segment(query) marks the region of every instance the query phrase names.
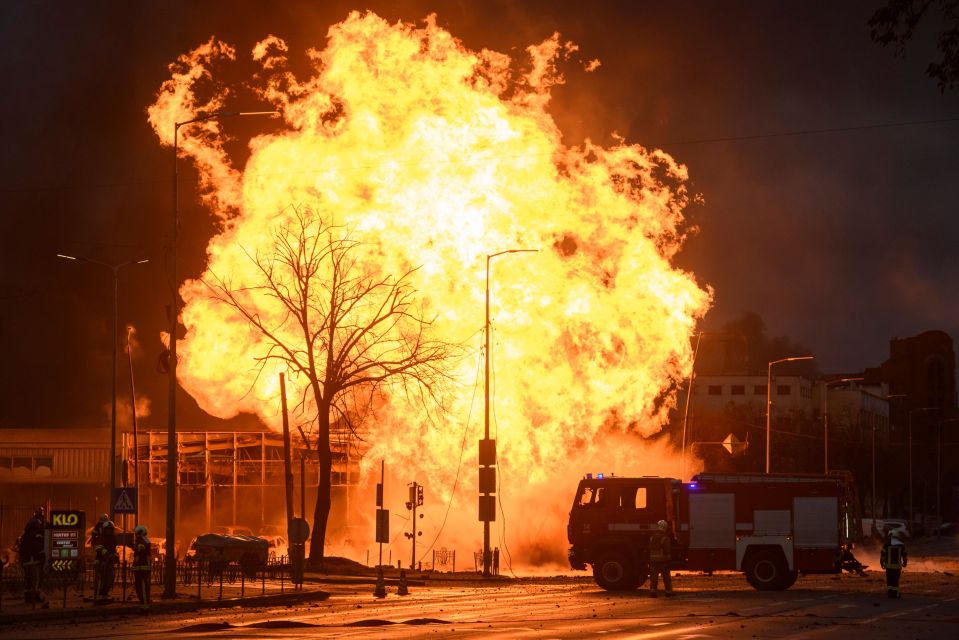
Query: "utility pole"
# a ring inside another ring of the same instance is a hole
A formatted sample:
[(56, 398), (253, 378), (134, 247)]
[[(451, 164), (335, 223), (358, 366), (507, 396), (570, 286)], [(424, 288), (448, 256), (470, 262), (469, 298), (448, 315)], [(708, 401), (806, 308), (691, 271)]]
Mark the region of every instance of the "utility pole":
[(291, 456), (291, 444), (286, 393), (285, 376), (282, 372), (279, 375), (281, 400), (283, 435), (284, 469), (287, 522), (287, 535), (289, 540), (290, 534), (290, 528), (294, 515), (293, 484), (293, 480)]

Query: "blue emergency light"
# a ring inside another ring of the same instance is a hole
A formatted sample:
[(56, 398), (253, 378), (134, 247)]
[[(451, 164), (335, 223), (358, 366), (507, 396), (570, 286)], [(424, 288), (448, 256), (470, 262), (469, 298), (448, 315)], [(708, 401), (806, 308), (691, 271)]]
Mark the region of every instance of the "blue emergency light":
[(597, 475), (597, 479), (604, 479), (604, 474), (602, 473), (598, 473)]

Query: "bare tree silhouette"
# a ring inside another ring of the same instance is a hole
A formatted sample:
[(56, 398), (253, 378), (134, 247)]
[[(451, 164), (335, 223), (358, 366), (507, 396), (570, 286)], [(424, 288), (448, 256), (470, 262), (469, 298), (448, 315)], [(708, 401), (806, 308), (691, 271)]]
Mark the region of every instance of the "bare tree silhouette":
[(213, 298), (229, 306), (264, 339), (264, 353), (257, 358), (260, 374), (269, 362), (283, 361), (291, 378), (305, 381), (296, 408), (316, 423), (316, 447), (320, 476), (310, 546), (310, 565), (322, 566), (326, 532), (331, 505), (332, 459), (330, 436), (331, 421), (341, 420), (355, 433), (357, 423), (367, 415), (378, 393), (402, 394), (428, 414), (442, 407), (442, 391), (450, 381), (448, 365), (456, 350), (455, 345), (432, 338), (432, 319), (426, 319), (411, 280), (415, 268), (396, 277), (359, 260), (363, 244), (351, 238), (346, 230), (319, 219), (308, 209), (294, 208), (290, 225), (276, 225), (266, 249), (244, 250), (254, 267), (256, 280), (241, 287), (233, 287), (230, 276), (214, 274), (205, 282)]

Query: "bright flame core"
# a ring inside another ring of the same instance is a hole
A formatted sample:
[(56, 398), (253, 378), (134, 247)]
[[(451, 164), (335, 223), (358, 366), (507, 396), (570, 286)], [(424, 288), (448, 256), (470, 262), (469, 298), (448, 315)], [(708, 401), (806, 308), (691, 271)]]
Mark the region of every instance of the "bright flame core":
[[(396, 276), (418, 265), (413, 281), (438, 339), (465, 345), (473, 356), (456, 362), (448, 412), (436, 422), (398, 396), (388, 397), (369, 422), (368, 470), (382, 458), (448, 501), (457, 477), (455, 504), (464, 541), (476, 548), (476, 439), (482, 436), (482, 353), (487, 255), (514, 248), (538, 249), (538, 253), (501, 255), (490, 263), (494, 407), (490, 429), (498, 440), (501, 498), (508, 517), (513, 508), (547, 530), (515, 533), (533, 549), (540, 537), (555, 549), (565, 545), (561, 524), (576, 482), (585, 460), (610, 460), (607, 471), (648, 470), (638, 437), (658, 432), (674, 399), (664, 393), (687, 374), (691, 360), (689, 337), (710, 303), (710, 293), (669, 263), (683, 241), (686, 169), (664, 153), (629, 144), (566, 146), (547, 109), (551, 86), (563, 82), (556, 65), (577, 49), (556, 36), (528, 49), (530, 65), (518, 74), (505, 54), (468, 50), (430, 16), (421, 28), (405, 23), (390, 24), (372, 13), (354, 13), (330, 29), (326, 49), (308, 52), (314, 75), (301, 81), (287, 70), (287, 45), (272, 35), (252, 50), (260, 69), (253, 81), (258, 94), (282, 113), (284, 129), (251, 141), (251, 157), (242, 172), (231, 167), (216, 118), (180, 129), (180, 150), (200, 167), (202, 197), (224, 222), (222, 233), (211, 239), (205, 281), (216, 275), (239, 287), (259, 283), (250, 255), (269, 253), (272, 230), (289, 222), (291, 209), (304, 210), (340, 226), (362, 243), (360, 263)], [(214, 302), (202, 281), (183, 284), (185, 338), (180, 345), (179, 381), (207, 412), (224, 418), (252, 411), (275, 429), (279, 424), (276, 374), (269, 370), (258, 377), (256, 361), (269, 346), (225, 305)], [(172, 144), (173, 123), (224, 108), (226, 92), (217, 90), (210, 68), (236, 58), (232, 47), (212, 40), (179, 59), (148, 115), (162, 144)], [(635, 447), (604, 456), (610, 435), (633, 435)], [(264, 302), (259, 314), (282, 313)]]

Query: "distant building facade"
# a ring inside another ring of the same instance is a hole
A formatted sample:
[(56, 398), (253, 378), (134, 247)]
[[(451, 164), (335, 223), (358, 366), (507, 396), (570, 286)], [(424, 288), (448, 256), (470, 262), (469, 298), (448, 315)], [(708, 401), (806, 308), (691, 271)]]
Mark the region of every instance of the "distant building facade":
[[(889, 357), (882, 365), (859, 372), (828, 375), (816, 374), (809, 364), (798, 362), (772, 368), (771, 407), (771, 471), (823, 473), (828, 459), (829, 470), (850, 470), (856, 479), (865, 514), (876, 517), (909, 515), (909, 430), (913, 437), (913, 503), (917, 521), (924, 515), (935, 520), (955, 520), (959, 515), (959, 423), (957, 419), (956, 364), (952, 339), (942, 331), (929, 331), (910, 338), (891, 340)], [(761, 471), (765, 468), (767, 379), (767, 356), (739, 334), (712, 334), (701, 341), (689, 405), (683, 388), (673, 420), (673, 442), (679, 429), (684, 427), (686, 443), (709, 471)], [(718, 445), (730, 434), (750, 444), (744, 456), (731, 456)]]

